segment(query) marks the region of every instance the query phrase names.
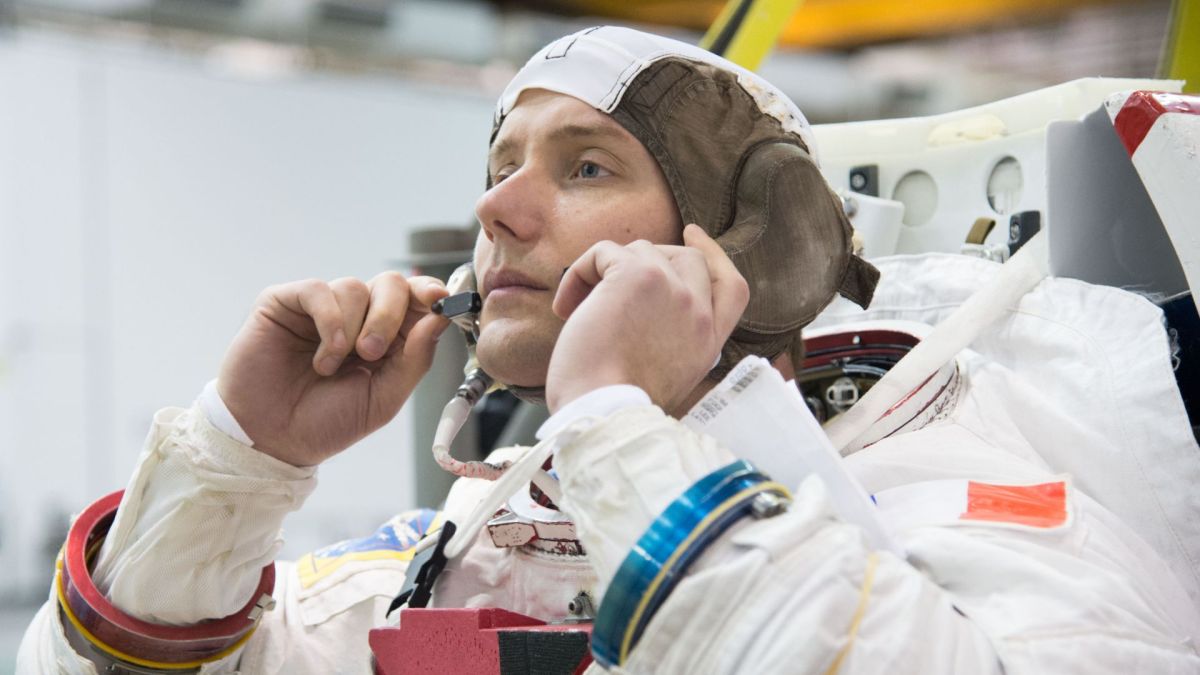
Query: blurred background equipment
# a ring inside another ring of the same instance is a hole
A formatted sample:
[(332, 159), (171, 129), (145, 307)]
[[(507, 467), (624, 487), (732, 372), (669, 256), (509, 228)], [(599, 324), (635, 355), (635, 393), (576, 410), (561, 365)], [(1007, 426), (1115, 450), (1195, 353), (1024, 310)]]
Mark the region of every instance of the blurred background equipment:
[[(526, 59), (549, 40), (596, 23), (630, 23), (691, 42), (720, 39), (721, 0), (81, 0), (0, 0), (0, 499), (0, 675), (8, 671), (23, 627), (45, 594), (70, 513), (125, 483), (155, 409), (167, 404), (188, 405), (214, 371), (257, 292), (269, 284), (306, 277), (371, 276), (388, 267), (447, 272), (470, 251), (470, 231), (429, 225), (460, 222), (481, 191), (494, 98)], [(1185, 92), (1200, 87), (1200, 0), (926, 0), (901, 4), (878, 0), (760, 0), (747, 6), (777, 13), (765, 25), (779, 37), (727, 45), (795, 100), (818, 129), (827, 167), (868, 238), (867, 256), (929, 247), (951, 214), (955, 232), (935, 247), (1002, 257), (1014, 215), (1022, 227), (1047, 204), (1043, 130), (1053, 114), (1082, 126), (1097, 83), (1062, 83), (1093, 76), (1183, 79)], [(423, 400), (439, 409), (461, 378), (461, 359), (449, 343), (440, 350), (434, 373), (396, 422), (321, 469), (322, 487), (288, 524), (286, 558), (356, 535), (402, 509), (439, 502), (448, 483), (428, 458)], [(474, 457), (497, 445), (529, 440), (541, 414), (502, 395), (485, 400), (455, 456)], [(950, 189), (940, 163), (903, 167), (901, 137), (932, 133), (942, 156), (987, 146), (971, 159), (971, 190)], [(1058, 84), (1042, 118), (1005, 112), (1004, 100)], [(838, 406), (855, 392), (836, 379), (823, 387), (823, 405)], [(1193, 343), (1190, 318), (1175, 318), (1183, 346)], [(971, 223), (983, 216), (1000, 226), (965, 237)], [(988, 119), (967, 113), (991, 101)], [(879, 119), (862, 128), (843, 124)]]
[[(413, 440), (413, 459), (416, 504), (438, 505), (447, 493), (455, 477), (440, 468), (428, 451), (433, 445), (435, 427), (446, 401), (451, 399), (462, 382), (463, 366), (468, 359), (466, 342), (452, 329), (444, 345), (440, 340), (429, 375), (425, 377), (415, 390), (409, 407), (415, 420), (429, 422), (412, 424), (409, 433)], [(397, 262), (397, 266), (447, 281), (454, 270), (471, 259), (477, 227), (426, 227), (413, 231), (409, 237), (409, 258)], [(480, 459), (478, 421), (469, 419), (451, 446), (453, 456), (467, 461)]]

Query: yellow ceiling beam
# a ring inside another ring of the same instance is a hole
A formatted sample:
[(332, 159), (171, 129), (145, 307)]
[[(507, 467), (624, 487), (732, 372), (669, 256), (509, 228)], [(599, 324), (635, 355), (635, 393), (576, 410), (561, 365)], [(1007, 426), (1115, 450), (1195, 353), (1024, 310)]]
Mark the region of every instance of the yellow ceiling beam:
[(530, 3), (535, 7), (547, 7), (571, 13), (614, 18), (643, 23), (680, 27), (695, 30), (704, 31), (716, 20), (724, 4), (721, 0), (644, 0), (640, 2), (630, 2), (626, 0), (548, 0), (538, 3)]
[[(1118, 0), (930, 0), (806, 0), (794, 13), (783, 29), (778, 41), (781, 46), (808, 48), (844, 48), (885, 41), (951, 33), (991, 25), (1055, 17), (1077, 7), (1110, 4)], [(542, 4), (573, 13), (603, 16), (651, 24), (669, 25), (704, 31), (715, 23), (726, 3), (719, 0), (644, 0), (637, 2), (618, 0), (543, 0)], [(1178, 0), (1194, 6), (1196, 0)]]
[(700, 42), (700, 47), (717, 53), (749, 70), (756, 70), (765, 57), (775, 45), (781, 32), (786, 26), (802, 0), (729, 0), (718, 18), (713, 22)]
[(1027, 19), (1050, 18), (1076, 7), (1111, 3), (1104, 0), (1058, 0), (1050, 4), (1043, 0), (921, 0), (917, 2), (898, 2), (894, 0), (809, 0), (794, 16), (781, 35), (780, 44), (796, 47), (838, 47), (962, 31), (982, 26)]
[(1164, 50), (1160, 73), (1164, 78), (1185, 80), (1184, 91), (1190, 93), (1200, 93), (1200, 0), (1176, 0), (1173, 4), (1170, 31)]

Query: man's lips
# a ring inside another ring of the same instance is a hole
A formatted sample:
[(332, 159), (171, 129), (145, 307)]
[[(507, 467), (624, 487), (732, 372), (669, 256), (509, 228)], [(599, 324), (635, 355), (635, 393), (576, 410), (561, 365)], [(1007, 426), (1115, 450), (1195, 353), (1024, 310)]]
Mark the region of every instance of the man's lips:
[(516, 270), (500, 268), (488, 271), (483, 279), (482, 290), (485, 297), (497, 290), (548, 290), (547, 286), (539, 283), (529, 276)]

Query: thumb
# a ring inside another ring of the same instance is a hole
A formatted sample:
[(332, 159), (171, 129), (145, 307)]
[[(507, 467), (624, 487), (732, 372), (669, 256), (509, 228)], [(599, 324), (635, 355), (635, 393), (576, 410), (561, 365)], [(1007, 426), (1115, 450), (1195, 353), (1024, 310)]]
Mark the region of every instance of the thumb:
[(380, 370), (378, 376), (384, 391), (401, 393), (405, 399), (431, 366), (436, 349), (437, 340), (450, 324), (449, 320), (439, 315), (431, 313), (421, 317), (403, 337), (404, 343), (403, 347), (392, 354)]

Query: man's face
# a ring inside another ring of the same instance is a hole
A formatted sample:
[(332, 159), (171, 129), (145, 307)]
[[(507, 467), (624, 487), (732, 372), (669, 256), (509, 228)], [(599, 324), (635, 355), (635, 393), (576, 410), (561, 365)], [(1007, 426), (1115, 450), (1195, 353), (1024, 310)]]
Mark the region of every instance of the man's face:
[(476, 215), (482, 227), (475, 249), (475, 267), (484, 301), (477, 353), (481, 366), (500, 381), (517, 386), (542, 387), (552, 351), (563, 322), (550, 309), (563, 270), (592, 245), (606, 239), (623, 245), (641, 238), (660, 245), (680, 242), (682, 226), (675, 202), (659, 166), (644, 146), (609, 116), (572, 97), (541, 90), (524, 91), (503, 124), (488, 156), (492, 187), (477, 200)]

